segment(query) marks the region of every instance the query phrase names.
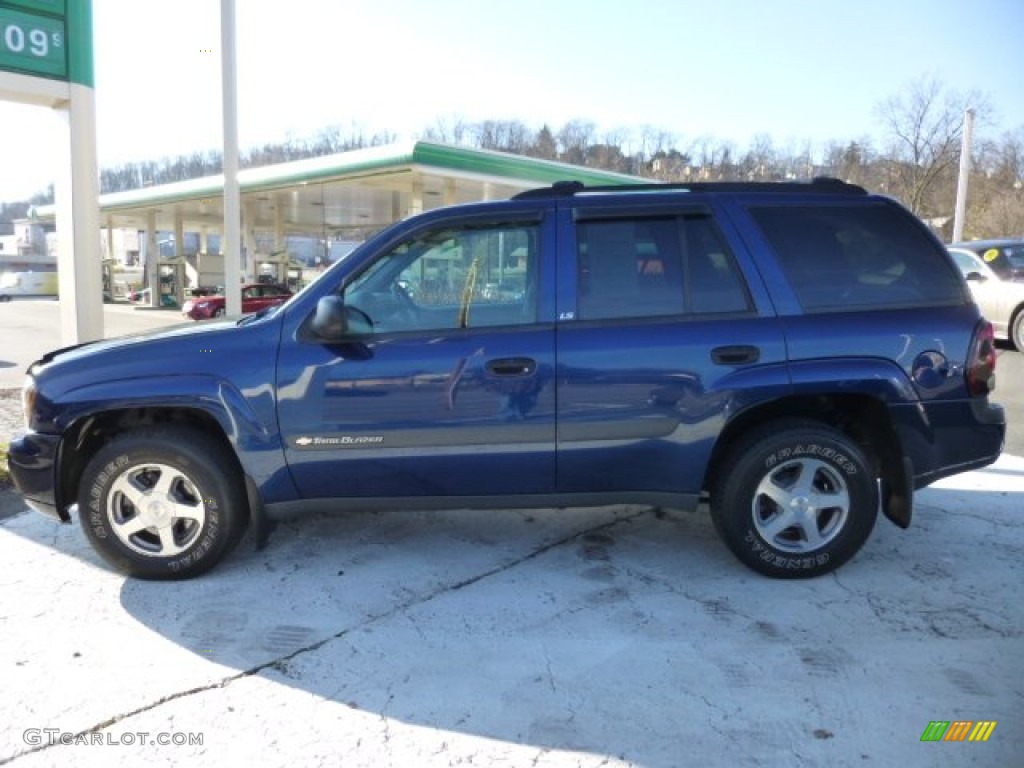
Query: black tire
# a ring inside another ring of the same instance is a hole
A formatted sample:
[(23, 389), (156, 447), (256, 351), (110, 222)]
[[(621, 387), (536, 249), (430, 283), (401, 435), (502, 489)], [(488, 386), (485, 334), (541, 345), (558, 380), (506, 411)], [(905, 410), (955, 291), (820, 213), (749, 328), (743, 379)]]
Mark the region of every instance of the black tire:
[(99, 450), (86, 466), (79, 488), (78, 508), (83, 529), (99, 554), (120, 572), (143, 579), (183, 579), (200, 575), (214, 566), (237, 545), (248, 523), (247, 499), (236, 460), (219, 442), (192, 428), (177, 426), (159, 426), (123, 433)]
[(711, 488), (711, 515), (717, 531), (730, 550), (746, 565), (764, 575), (780, 578), (807, 578), (822, 575), (839, 567), (859, 551), (874, 527), (879, 505), (876, 479), (861, 448), (843, 433), (817, 422), (788, 421), (771, 423), (743, 438), (731, 451)]
[(213, 313), (212, 317), (217, 318), (223, 317), (225, 314), (225, 308), (219, 306)]

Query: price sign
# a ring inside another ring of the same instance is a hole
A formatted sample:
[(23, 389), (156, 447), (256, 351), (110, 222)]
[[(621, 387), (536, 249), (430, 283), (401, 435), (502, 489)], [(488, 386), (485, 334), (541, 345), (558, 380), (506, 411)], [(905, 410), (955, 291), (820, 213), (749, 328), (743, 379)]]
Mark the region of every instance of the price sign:
[[(68, 80), (67, 36), (63, 2), (40, 0), (33, 2), (23, 1), (0, 3), (0, 70), (63, 80)], [(28, 9), (37, 9), (49, 13), (34, 13)]]

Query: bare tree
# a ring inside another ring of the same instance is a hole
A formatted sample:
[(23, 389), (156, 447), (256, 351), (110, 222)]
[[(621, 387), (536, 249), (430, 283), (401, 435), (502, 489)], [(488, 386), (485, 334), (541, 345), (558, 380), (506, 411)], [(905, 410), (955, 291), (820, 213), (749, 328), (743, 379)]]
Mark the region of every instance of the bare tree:
[(457, 145), (464, 145), (469, 143), (470, 127), (461, 117), (453, 116), (437, 118), (433, 126), (427, 128), (422, 135), (424, 140)]
[[(951, 212), (955, 180), (952, 187), (948, 184), (958, 163), (961, 136), (965, 110), (973, 106), (980, 118), (988, 111), (987, 101), (977, 92), (962, 94), (947, 89), (937, 79), (926, 77), (910, 84), (904, 93), (890, 97), (879, 104), (875, 110), (890, 143), (885, 156), (893, 186), (889, 191), (898, 197), (913, 211), (922, 217)], [(947, 182), (945, 190), (937, 190), (936, 184), (942, 181)]]
[(592, 142), (594, 131), (594, 123), (578, 120), (574, 120), (565, 124), (557, 134), (557, 139), (561, 150), (560, 159), (566, 162), (578, 165), (586, 165), (587, 150)]
[(776, 179), (780, 176), (777, 171), (779, 157), (774, 147), (771, 137), (763, 133), (759, 133), (754, 138), (754, 142), (745, 155), (741, 163), (744, 179), (751, 181), (762, 181)]
[(640, 130), (640, 156), (645, 163), (649, 163), (654, 159), (665, 154), (676, 145), (676, 138), (668, 132), (650, 125), (643, 125)]
[(889, 193), (881, 176), (878, 172), (877, 158), (871, 146), (870, 139), (865, 138), (844, 143), (834, 142), (828, 144), (825, 149), (821, 174), (839, 178), (850, 183), (877, 188), (881, 192)]
[(481, 148), (509, 152), (515, 154), (525, 154), (530, 142), (530, 131), (522, 122), (511, 120), (485, 120), (472, 127), (476, 138), (476, 145)]
[(983, 141), (978, 145), (971, 165), (977, 171), (972, 175), (967, 218), (964, 235), (968, 238), (995, 236), (1024, 236), (1024, 126), (1013, 133), (1006, 133), (998, 140)]
[(788, 138), (785, 147), (777, 151), (777, 173), (779, 178), (792, 179), (804, 179), (814, 176), (813, 147), (811, 140), (807, 139)]

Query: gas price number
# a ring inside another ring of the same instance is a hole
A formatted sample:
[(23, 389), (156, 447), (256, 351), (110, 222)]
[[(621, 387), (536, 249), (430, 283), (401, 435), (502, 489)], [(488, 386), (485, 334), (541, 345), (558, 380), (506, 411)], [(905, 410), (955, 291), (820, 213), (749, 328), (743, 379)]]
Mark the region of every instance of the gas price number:
[(4, 70), (66, 80), (67, 74), (66, 35), (64, 19), (22, 12), (0, 5), (0, 70)]

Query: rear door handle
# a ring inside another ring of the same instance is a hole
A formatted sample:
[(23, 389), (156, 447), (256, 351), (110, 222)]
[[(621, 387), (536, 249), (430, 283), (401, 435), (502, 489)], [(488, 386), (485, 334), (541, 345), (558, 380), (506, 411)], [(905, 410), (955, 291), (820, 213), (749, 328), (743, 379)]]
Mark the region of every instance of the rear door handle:
[(720, 365), (733, 365), (754, 363), (758, 362), (760, 355), (760, 351), (758, 347), (750, 345), (730, 345), (713, 348), (711, 352), (711, 358), (714, 363)]
[(493, 375), (506, 377), (525, 376), (532, 375), (535, 371), (537, 366), (536, 361), (530, 358), (522, 357), (513, 357), (509, 358), (499, 358), (487, 362), (485, 366), (487, 371)]

